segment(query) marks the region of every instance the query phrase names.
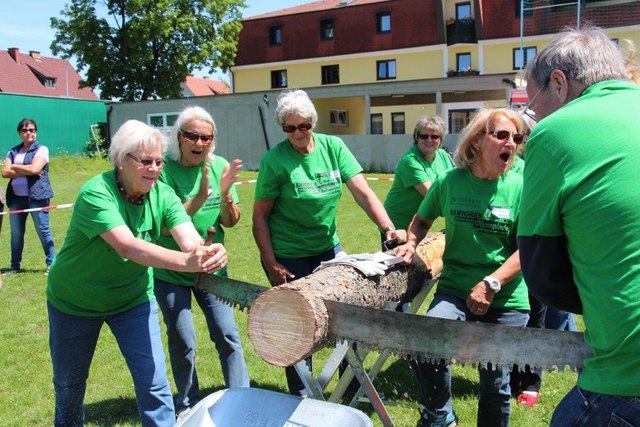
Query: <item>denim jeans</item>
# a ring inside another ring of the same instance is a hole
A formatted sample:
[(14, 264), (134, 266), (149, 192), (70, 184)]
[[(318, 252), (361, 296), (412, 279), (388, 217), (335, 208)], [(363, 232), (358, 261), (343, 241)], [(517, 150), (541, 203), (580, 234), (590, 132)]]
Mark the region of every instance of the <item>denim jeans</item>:
[(555, 410), (550, 423), (550, 427), (562, 427), (566, 426), (577, 427), (604, 426), (635, 427), (640, 426), (640, 390), (638, 390), (639, 395), (635, 397), (609, 395), (590, 392), (575, 386), (561, 401)]
[(249, 387), (249, 376), (245, 362), (237, 325), (235, 321), (233, 308), (209, 293), (189, 286), (180, 286), (155, 278), (155, 294), (163, 315), (163, 319), (167, 327), (168, 346), (173, 375), (178, 391), (176, 406), (176, 411), (195, 405), (200, 399), (198, 378), (195, 365), (196, 351), (196, 337), (192, 314), (192, 293), (205, 316), (211, 341), (215, 344), (227, 388), (238, 387)]
[(551, 307), (547, 307), (545, 318), (545, 329), (551, 329), (567, 331), (577, 331), (577, 328), (573, 314), (569, 312), (561, 310)]
[[(310, 257), (292, 258), (280, 258), (276, 257), (277, 262), (282, 265), (295, 275), (295, 280), (307, 276), (312, 273), (314, 269), (318, 267), (322, 261), (327, 261), (335, 258), (336, 254), (342, 250), (342, 247), (339, 243), (337, 246), (322, 253)], [(298, 396), (306, 396), (306, 391), (304, 385), (293, 365), (285, 368), (285, 373), (290, 394)], [(312, 370), (312, 359), (310, 355), (305, 361), (309, 369)]]
[[(26, 221), (29, 213), (10, 214), (11, 245), (11, 268), (19, 270), (22, 259), (22, 254), (24, 246), (24, 237), (26, 229)], [(50, 229), (49, 222), (49, 211), (43, 210), (30, 213), (33, 219), (35, 228), (41, 243), (45, 256), (46, 266), (50, 266), (54, 260), (55, 254), (53, 235)], [(9, 207), (10, 210), (19, 210), (37, 208), (49, 206), (50, 199), (38, 200), (33, 200), (27, 197), (15, 197)]]
[[(504, 367), (496, 370), (488, 369), (479, 369), (480, 381), (480, 393), (477, 425), (483, 427), (508, 426), (510, 414), (510, 367)], [(432, 420), (452, 412), (451, 377), (450, 363), (431, 363), (413, 360), (411, 364), (415, 372), (424, 397), (423, 404), (426, 410), (422, 417)], [(525, 312), (514, 310), (505, 310), (491, 309), (483, 316), (472, 315), (466, 306), (466, 301), (443, 292), (435, 293), (434, 298), (427, 313), (427, 317), (432, 317), (465, 321), (477, 321), (485, 323), (500, 324), (516, 327), (526, 327), (529, 315)]]
[(55, 416), (54, 425), (59, 426), (82, 426), (84, 421), (83, 404), (89, 370), (102, 325), (106, 323), (112, 332), (125, 359), (134, 383), (137, 404), (142, 426), (173, 426), (175, 422), (175, 413), (167, 375), (156, 302), (152, 300), (122, 313), (110, 316), (90, 318), (65, 314), (48, 303), (50, 337), (50, 346), (53, 368), (53, 378), (55, 393)]

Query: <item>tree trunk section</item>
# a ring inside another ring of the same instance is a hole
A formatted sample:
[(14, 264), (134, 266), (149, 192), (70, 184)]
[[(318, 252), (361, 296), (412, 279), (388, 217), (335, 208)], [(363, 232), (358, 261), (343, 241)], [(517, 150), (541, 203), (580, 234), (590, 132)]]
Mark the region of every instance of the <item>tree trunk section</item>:
[(257, 298), (251, 307), (248, 319), (248, 333), (256, 351), (266, 362), (283, 367), (294, 364), (334, 341), (335, 337), (328, 334), (330, 321), (323, 300), (327, 300), (381, 309), (389, 301), (409, 301), (418, 293), (425, 281), (437, 277), (442, 269), (442, 255), (444, 251), (444, 232), (429, 233), (418, 246), (412, 265), (406, 266), (399, 264), (389, 268), (383, 276), (368, 277), (353, 267), (344, 265), (331, 266), (290, 283), (269, 289)]

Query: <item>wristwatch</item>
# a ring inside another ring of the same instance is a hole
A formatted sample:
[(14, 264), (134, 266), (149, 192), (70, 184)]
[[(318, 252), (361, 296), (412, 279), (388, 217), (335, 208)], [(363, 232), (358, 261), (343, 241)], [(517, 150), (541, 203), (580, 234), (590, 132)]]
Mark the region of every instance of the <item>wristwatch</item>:
[(385, 233), (387, 232), (394, 231), (397, 229), (392, 225), (390, 226), (388, 226), (384, 228), (379, 229), (382, 230), (380, 231)]
[(487, 276), (483, 278), (483, 281), (487, 283), (488, 284), (490, 289), (497, 293), (501, 290), (501, 281), (491, 276)]

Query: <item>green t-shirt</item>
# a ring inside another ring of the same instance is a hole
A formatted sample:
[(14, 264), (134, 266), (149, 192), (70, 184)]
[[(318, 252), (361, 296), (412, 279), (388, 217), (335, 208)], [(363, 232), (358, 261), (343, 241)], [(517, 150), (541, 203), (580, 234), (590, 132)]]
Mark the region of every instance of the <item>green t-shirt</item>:
[[(224, 244), (224, 229), (220, 224), (221, 199), (220, 188), (220, 179), (228, 162), (220, 156), (215, 156), (211, 163), (209, 173), (209, 196), (205, 202), (192, 218), (195, 227), (202, 238), (206, 239), (209, 226), (214, 226), (216, 231), (213, 242)], [(183, 204), (198, 193), (202, 174), (204, 163), (196, 167), (186, 167), (173, 160), (168, 159), (160, 177), (160, 181), (165, 183), (173, 189)], [(153, 277), (175, 284), (187, 286), (193, 286), (194, 273), (178, 272), (155, 268)], [(159, 245), (166, 248), (179, 251), (179, 247), (172, 236), (166, 236), (162, 235), (159, 240)], [(239, 202), (235, 186), (231, 186), (230, 192), (235, 202)], [(221, 275), (226, 272), (226, 268), (219, 270), (213, 274)]]
[(582, 95), (541, 121), (535, 128), (527, 144), (527, 165), (525, 169), (520, 236), (566, 237), (568, 253), (572, 266), (574, 280), (582, 300), (586, 342), (593, 351), (595, 356), (586, 360), (577, 384), (582, 388), (597, 393), (632, 396), (640, 396), (640, 238), (640, 195), (637, 186), (640, 181), (640, 151), (638, 147), (640, 100), (640, 85), (619, 81), (606, 81), (589, 86)]
[(93, 178), (83, 185), (76, 201), (64, 243), (51, 268), (46, 292), (48, 301), (59, 310), (68, 314), (86, 317), (108, 316), (123, 312), (154, 298), (152, 269), (122, 257), (99, 235), (118, 226), (125, 225), (130, 228), (134, 236), (155, 244), (163, 227), (172, 228), (190, 220), (172, 189), (158, 182), (145, 197), (143, 205), (134, 205), (123, 200), (116, 185), (115, 172), (111, 170)]
[[(439, 217), (444, 217), (446, 230), (446, 243), (443, 258), (444, 268), (438, 283), (438, 291), (445, 291), (459, 298), (466, 300), (472, 288), (486, 276), (491, 274), (511, 256), (517, 249), (516, 233), (522, 189), (522, 175), (509, 171), (496, 180), (485, 180), (475, 177), (469, 169), (454, 168), (437, 177), (419, 208), (418, 213), (421, 218), (434, 220)], [(502, 309), (529, 310), (528, 292), (522, 277), (519, 273), (494, 296), (492, 307)]]
[(525, 162), (523, 158), (518, 155), (515, 156), (514, 162), (510, 170), (511, 171), (518, 173), (523, 176), (524, 170)]
[(255, 195), (255, 200), (275, 200), (269, 218), (269, 226), (273, 249), (276, 256), (282, 258), (298, 258), (312, 256), (324, 252), (337, 245), (339, 241), (336, 231), (336, 215), (338, 203), (342, 193), (342, 184), (362, 172), (362, 168), (341, 139), (337, 137), (313, 133), (315, 145), (311, 153), (303, 154), (296, 151), (288, 140), (284, 140), (265, 154), (261, 161)]
[(424, 197), (414, 188), (415, 185), (429, 181), (433, 182), (438, 174), (454, 167), (453, 163), (448, 153), (441, 149), (437, 150), (433, 162), (427, 161), (420, 152), (416, 144), (404, 153), (395, 169), (395, 177), (385, 201), (384, 206), (394, 225), (398, 229), (407, 229), (412, 219)]

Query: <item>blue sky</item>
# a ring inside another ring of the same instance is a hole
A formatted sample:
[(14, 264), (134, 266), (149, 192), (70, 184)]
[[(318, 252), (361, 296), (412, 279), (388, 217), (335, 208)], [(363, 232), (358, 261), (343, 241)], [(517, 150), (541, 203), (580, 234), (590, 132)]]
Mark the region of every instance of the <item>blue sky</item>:
[[(50, 45), (54, 37), (54, 32), (50, 27), (50, 18), (59, 16), (67, 1), (63, 0), (0, 0), (0, 50), (16, 47), (23, 53), (27, 53), (32, 50), (37, 51), (46, 56), (51, 56)], [(310, 2), (314, 0), (244, 0), (248, 7), (243, 11), (243, 16), (252, 16)]]

